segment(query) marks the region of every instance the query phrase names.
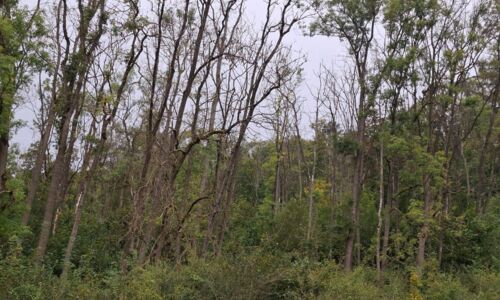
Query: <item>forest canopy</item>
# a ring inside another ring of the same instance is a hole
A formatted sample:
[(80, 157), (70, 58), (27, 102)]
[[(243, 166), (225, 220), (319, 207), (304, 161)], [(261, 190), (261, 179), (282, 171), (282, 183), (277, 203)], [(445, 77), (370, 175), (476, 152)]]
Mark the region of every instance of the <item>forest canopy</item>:
[[(33, 1), (3, 0), (0, 9), (0, 299), (500, 299), (500, 119), (498, 115), (500, 83), (500, 3), (494, 0), (109, 0), (61, 0)], [(346, 51), (342, 61), (333, 60), (333, 66), (319, 65), (314, 76), (303, 74), (307, 57), (288, 37), (297, 31), (306, 36), (322, 36)], [(36, 138), (22, 137), (30, 145), (23, 149), (13, 141), (28, 126)], [(249, 9), (258, 1), (263, 9), (257, 18), (250, 17)], [(15, 112), (33, 110), (32, 120), (21, 120)]]

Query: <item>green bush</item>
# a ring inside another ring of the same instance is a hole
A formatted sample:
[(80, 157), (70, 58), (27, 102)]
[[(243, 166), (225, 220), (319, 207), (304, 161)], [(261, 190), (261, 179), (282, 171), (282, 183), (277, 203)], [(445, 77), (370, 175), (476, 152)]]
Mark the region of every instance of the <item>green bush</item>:
[[(176, 265), (161, 263), (135, 268), (123, 274), (116, 265), (103, 272), (98, 272), (91, 268), (85, 267), (86, 262), (70, 273), (65, 281), (58, 277), (51, 270), (34, 265), (29, 258), (21, 255), (19, 243), (12, 243), (10, 254), (0, 261), (0, 299), (410, 299), (410, 273), (388, 270), (384, 275), (382, 281), (378, 281), (376, 271), (370, 267), (359, 267), (348, 273), (344, 272), (342, 266), (330, 260), (318, 261), (305, 257), (301, 258), (298, 254), (271, 252), (258, 247), (246, 254), (211, 257), (204, 259), (193, 258), (185, 265)], [(475, 269), (455, 275), (428, 270), (420, 277), (415, 299), (500, 299), (500, 275), (490, 270)]]

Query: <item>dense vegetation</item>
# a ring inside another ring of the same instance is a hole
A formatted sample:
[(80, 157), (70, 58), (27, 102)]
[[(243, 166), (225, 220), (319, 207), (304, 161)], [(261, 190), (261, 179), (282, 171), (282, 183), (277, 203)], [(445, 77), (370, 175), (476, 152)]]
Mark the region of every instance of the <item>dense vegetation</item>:
[[(262, 17), (252, 21), (246, 10), (255, 1), (223, 0), (142, 1), (138, 0), (56, 0), (24, 7), (16, 0), (0, 1), (0, 299), (500, 299), (500, 197), (498, 179), (500, 168), (500, 122), (498, 116), (500, 81), (500, 7), (498, 1), (392, 0), (263, 1)], [(304, 59), (287, 39), (293, 29), (307, 34), (328, 36), (347, 52), (331, 67), (321, 66), (316, 79), (303, 73)], [(26, 110), (34, 107), (33, 128), (38, 137), (25, 152), (11, 140), (22, 123), (14, 118), (15, 109)]]

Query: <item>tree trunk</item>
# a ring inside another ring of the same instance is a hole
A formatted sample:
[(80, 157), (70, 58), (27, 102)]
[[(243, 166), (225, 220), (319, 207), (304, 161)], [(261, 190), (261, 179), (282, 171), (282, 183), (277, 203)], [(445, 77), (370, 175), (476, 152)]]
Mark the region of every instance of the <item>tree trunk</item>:
[[(348, 237), (346, 244), (346, 247), (344, 263), (344, 268), (347, 272), (352, 270), (353, 254), (355, 240), (358, 235), (358, 229), (359, 207), (361, 198), (362, 190), (362, 175), (364, 167), (364, 149), (358, 149), (356, 156), (356, 166), (354, 172), (352, 188), (352, 193), (353, 197), (351, 209), (351, 225), (349, 230)], [(358, 131), (358, 141), (360, 141), (360, 147), (363, 148), (364, 140), (364, 119), (362, 116), (361, 119)]]
[[(485, 206), (487, 194), (486, 191), (486, 173), (485, 168), (486, 156), (489, 145), (489, 141), (491, 137), (496, 119), (496, 114), (498, 110), (497, 102), (499, 85), (497, 82), (497, 86), (495, 91), (492, 95), (492, 104), (491, 102), (492, 109), (489, 122), (488, 128), (485, 136), (483, 142), (480, 154), (478, 169), (478, 180), (476, 194), (476, 211), (478, 215), (482, 216), (485, 212)], [(498, 80), (500, 83), (500, 78)]]
[(395, 173), (393, 170), (393, 164), (389, 161), (388, 176), (387, 176), (389, 181), (387, 185), (386, 201), (384, 211), (384, 233), (382, 242), (381, 261), (381, 267), (382, 273), (386, 269), (387, 265), (389, 243), (390, 231), (391, 219), (392, 209), (394, 205), (393, 198), (396, 193), (395, 180)]
[(377, 226), (376, 249), (376, 256), (377, 276), (380, 283), (382, 278), (381, 255), (380, 245), (382, 224), (382, 215), (384, 199), (384, 166), (383, 161), (384, 157), (383, 150), (383, 142), (381, 139), (380, 148), (380, 155), (379, 188), (379, 201), (377, 215), (378, 221)]
[(8, 132), (0, 135), (0, 192), (4, 191), (6, 187), (5, 188), (6, 176), (6, 169), (8, 157), (9, 141), (9, 136), (8, 138), (9, 133)]
[(31, 177), (28, 188), (28, 193), (26, 199), (26, 208), (23, 215), (22, 224), (27, 225), (29, 221), (31, 213), (33, 202), (35, 198), (39, 183), (41, 175), (42, 167), (46, 156), (45, 154), (48, 147), (49, 142), (53, 124), (55, 116), (55, 110), (51, 108), (48, 116), (47, 123), (41, 136), (40, 141), (37, 152), (35, 163), (31, 172)]
[(424, 187), (424, 198), (423, 217), (424, 219), (423, 224), (418, 236), (418, 246), (416, 262), (417, 267), (422, 268), (425, 261), (425, 256), (426, 242), (428, 237), (429, 231), (429, 222), (428, 220), (430, 216), (431, 194), (431, 179), (429, 174), (425, 174), (423, 179)]
[(314, 194), (316, 169), (317, 155), (318, 126), (319, 116), (319, 99), (317, 99), (314, 129), (315, 134), (313, 144), (313, 158), (312, 165), (310, 169), (308, 168), (309, 178), (309, 182), (308, 205), (308, 221), (307, 234), (306, 238), (308, 242), (311, 240), (314, 228)]
[(67, 145), (67, 141), (72, 110), (71, 109), (67, 112), (61, 131), (60, 140), (58, 146), (59, 147), (53, 168), (51, 180), (47, 196), (42, 224), (34, 258), (36, 262), (40, 263), (45, 255), (52, 225), (54, 213), (57, 205), (59, 192), (61, 188), (61, 184), (65, 179), (65, 169)]
[(77, 201), (75, 208), (75, 214), (72, 229), (65, 252), (63, 263), (63, 270), (60, 278), (66, 278), (68, 273), (70, 269), (70, 262), (73, 249), (76, 239), (83, 210), (83, 202), (85, 198), (87, 186), (86, 181), (80, 188), (80, 190), (78, 194)]

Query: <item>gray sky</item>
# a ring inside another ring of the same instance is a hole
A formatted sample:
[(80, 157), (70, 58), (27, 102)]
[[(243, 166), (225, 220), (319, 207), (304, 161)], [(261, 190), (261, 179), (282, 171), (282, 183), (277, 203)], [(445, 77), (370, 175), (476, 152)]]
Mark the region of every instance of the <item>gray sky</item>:
[[(297, 55), (302, 54), (308, 59), (303, 66), (304, 70), (304, 81), (298, 93), (304, 101), (302, 107), (302, 124), (303, 130), (308, 130), (308, 128), (314, 108), (314, 103), (311, 99), (308, 87), (314, 90), (317, 79), (316, 75), (321, 64), (328, 66), (337, 65), (342, 65), (345, 58), (345, 44), (341, 43), (337, 38), (318, 36), (311, 37), (305, 36), (302, 29), (296, 26), (294, 30), (289, 34), (285, 40), (286, 44), (291, 45)], [(33, 112), (34, 108), (28, 103), (15, 110), (15, 119), (26, 121), (26, 125), (19, 129), (13, 136), (12, 143), (17, 143), (23, 151), (34, 141), (40, 139), (33, 129)], [(247, 17), (250, 23), (260, 26), (265, 15), (265, 4), (263, 0), (247, 0)], [(33, 6), (36, 0), (21, 0), (21, 2)], [(50, 1), (44, 3), (50, 3)]]

